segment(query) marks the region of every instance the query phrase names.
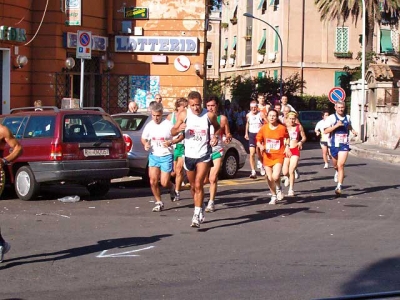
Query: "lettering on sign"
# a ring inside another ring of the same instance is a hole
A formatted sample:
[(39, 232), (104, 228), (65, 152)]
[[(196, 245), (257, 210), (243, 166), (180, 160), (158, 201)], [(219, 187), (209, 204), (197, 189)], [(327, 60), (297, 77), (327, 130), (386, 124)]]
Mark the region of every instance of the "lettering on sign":
[[(93, 50), (102, 51), (106, 51), (108, 44), (108, 37), (99, 36), (95, 35), (92, 35), (92, 40), (91, 49)], [(66, 32), (68, 33), (64, 33), (65, 37), (65, 40), (64, 47), (69, 48), (76, 48), (77, 44), (77, 34), (72, 32)]]
[(198, 53), (198, 39), (194, 37), (163, 37), (151, 36), (147, 37), (143, 36), (139, 37), (135, 36), (115, 36), (115, 51), (118, 52), (148, 53)]
[(0, 40), (5, 40), (19, 42), (24, 42), (27, 40), (26, 37), (26, 33), (25, 29), (19, 28), (10, 27), (6, 26), (0, 26)]
[(142, 7), (132, 7), (128, 8), (125, 8), (124, 15), (125, 18), (128, 19), (148, 19), (148, 8)]

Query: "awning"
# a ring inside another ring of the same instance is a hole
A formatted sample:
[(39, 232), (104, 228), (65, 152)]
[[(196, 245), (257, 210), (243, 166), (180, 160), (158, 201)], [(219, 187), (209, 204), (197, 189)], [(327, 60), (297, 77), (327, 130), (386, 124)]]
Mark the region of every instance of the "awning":
[(266, 34), (266, 29), (263, 30), (263, 35), (259, 45), (258, 50), (260, 50), (264, 48), (265, 48)]
[(394, 50), (391, 38), (391, 30), (381, 29), (381, 41), (380, 39), (381, 53), (395, 52), (394, 51)]
[(237, 38), (237, 36), (234, 36), (233, 39), (232, 49), (235, 50), (236, 50)]
[(233, 10), (232, 18), (236, 18), (237, 16), (237, 14), (238, 4), (235, 4), (235, 6)]
[(261, 9), (262, 8), (265, 1), (266, 0), (260, 0), (260, 2), (257, 9)]
[(272, 6), (275, 4), (275, 0), (270, 0), (270, 1), (269, 5)]
[(225, 39), (224, 50), (228, 50), (228, 38)]

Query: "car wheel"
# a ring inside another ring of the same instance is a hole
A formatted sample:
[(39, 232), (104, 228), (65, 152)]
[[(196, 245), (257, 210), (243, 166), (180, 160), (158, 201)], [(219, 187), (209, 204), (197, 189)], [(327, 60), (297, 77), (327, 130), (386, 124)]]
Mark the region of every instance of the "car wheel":
[(99, 181), (95, 181), (88, 184), (87, 185), (86, 187), (88, 191), (92, 197), (100, 197), (105, 196), (108, 192), (110, 188), (111, 183), (110, 180), (97, 180)]
[(234, 178), (239, 168), (239, 161), (238, 156), (234, 151), (230, 150), (225, 154), (222, 166), (221, 174), (223, 178), (230, 179)]
[(37, 197), (39, 193), (40, 189), (40, 184), (37, 182), (31, 169), (29, 166), (23, 166), (17, 170), (17, 174), (16, 172), (14, 187), (15, 185), (15, 191), (19, 199), (24, 200), (31, 200)]

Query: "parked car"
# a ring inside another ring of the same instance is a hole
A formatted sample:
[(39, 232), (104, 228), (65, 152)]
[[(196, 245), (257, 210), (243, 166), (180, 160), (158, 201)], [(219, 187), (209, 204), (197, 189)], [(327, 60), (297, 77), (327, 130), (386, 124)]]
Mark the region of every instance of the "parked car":
[(315, 127), (318, 122), (322, 119), (322, 112), (320, 111), (300, 111), (299, 114), (299, 120), (303, 127), (303, 128), (308, 140), (316, 140)]
[[(148, 173), (147, 165), (148, 167), (148, 152), (144, 150), (144, 148), (141, 143), (141, 137), (144, 126), (151, 121), (151, 112), (138, 112), (136, 113), (123, 113), (112, 115), (115, 121), (119, 124), (122, 131), (127, 140), (127, 144), (131, 146), (128, 156), (130, 171), (130, 175), (135, 176), (140, 176), (145, 180), (147, 180)], [(244, 165), (247, 157), (247, 153), (244, 148), (241, 142), (235, 139), (232, 139), (231, 143), (226, 145), (224, 143), (224, 152), (223, 161), (220, 174), (223, 178), (234, 178), (239, 169), (241, 169)], [(168, 114), (164, 112), (164, 118), (166, 118)]]
[[(119, 126), (114, 121), (109, 114), (105, 113), (101, 108), (92, 109), (88, 108), (82, 109), (59, 109), (55, 107), (43, 106), (39, 112), (33, 107), (12, 109), (10, 114), (0, 116), (0, 122), (9, 128), (22, 145), (23, 149), (23, 154), (8, 166), (6, 176), (8, 183), (14, 184), (15, 190), (18, 197), (23, 200), (30, 200), (39, 195), (41, 185), (59, 183), (78, 183), (85, 186), (92, 196), (103, 196), (109, 191), (111, 179), (126, 176), (129, 170), (128, 165), (126, 144)], [(9, 146), (5, 145), (1, 150), (3, 155), (9, 151)]]

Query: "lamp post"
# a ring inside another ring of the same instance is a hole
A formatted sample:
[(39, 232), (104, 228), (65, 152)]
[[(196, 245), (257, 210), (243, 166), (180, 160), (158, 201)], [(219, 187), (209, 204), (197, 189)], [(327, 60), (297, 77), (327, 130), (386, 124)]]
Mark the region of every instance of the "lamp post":
[(366, 103), (365, 98), (365, 58), (366, 52), (365, 54), (366, 26), (366, 9), (365, 0), (362, 0), (362, 18), (363, 22), (362, 27), (362, 72), (361, 76), (362, 86), (361, 111), (360, 122), (360, 137), (362, 142), (364, 142), (365, 138), (365, 118), (364, 113), (365, 115), (364, 108)]
[(243, 16), (255, 19), (260, 21), (264, 23), (274, 30), (274, 31), (278, 37), (280, 42), (281, 53), (280, 62), (280, 97), (284, 96), (283, 95), (283, 88), (282, 73), (283, 67), (282, 63), (283, 59), (283, 47), (282, 40), (279, 34), (275, 28), (272, 25), (265, 21), (261, 19), (256, 17), (253, 15), (249, 13), (244, 13)]

